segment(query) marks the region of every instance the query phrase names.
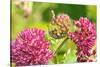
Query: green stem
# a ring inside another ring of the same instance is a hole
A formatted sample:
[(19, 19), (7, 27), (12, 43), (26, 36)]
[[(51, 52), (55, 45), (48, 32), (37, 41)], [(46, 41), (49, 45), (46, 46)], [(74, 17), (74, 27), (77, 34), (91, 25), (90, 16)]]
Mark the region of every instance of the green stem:
[(54, 54), (55, 56), (56, 54), (60, 49), (63, 45), (69, 38), (68, 37), (64, 39), (59, 45)]
[(54, 54), (54, 63), (57, 64), (57, 59), (56, 55), (57, 53), (64, 44), (69, 38), (68, 37), (66, 38), (61, 42), (60, 41), (59, 45)]

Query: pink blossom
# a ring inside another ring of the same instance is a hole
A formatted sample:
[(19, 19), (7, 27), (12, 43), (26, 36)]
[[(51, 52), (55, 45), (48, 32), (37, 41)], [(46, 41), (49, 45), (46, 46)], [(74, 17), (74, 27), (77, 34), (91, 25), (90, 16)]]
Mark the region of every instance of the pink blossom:
[(95, 44), (96, 40), (96, 30), (94, 24), (93, 26), (93, 22), (92, 24), (89, 19), (81, 17), (78, 21), (74, 21), (74, 23), (77, 28), (78, 29), (74, 32), (70, 32), (68, 33), (69, 37), (70, 38), (76, 43), (77, 47), (77, 61), (80, 62), (84, 62), (92, 59), (89, 58), (93, 55), (95, 55), (94, 51), (95, 52), (96, 52), (95, 49), (92, 48), (94, 47), (96, 43)]
[(44, 34), (45, 36), (45, 32), (43, 30), (37, 29), (26, 29), (24, 30), (18, 35), (16, 39), (12, 41), (11, 46), (11, 58), (12, 62), (13, 62), (18, 66), (32, 65), (36, 65), (41, 64), (39, 65), (43, 64), (47, 64), (49, 60), (52, 56), (52, 53), (49, 49), (49, 42), (45, 39)]

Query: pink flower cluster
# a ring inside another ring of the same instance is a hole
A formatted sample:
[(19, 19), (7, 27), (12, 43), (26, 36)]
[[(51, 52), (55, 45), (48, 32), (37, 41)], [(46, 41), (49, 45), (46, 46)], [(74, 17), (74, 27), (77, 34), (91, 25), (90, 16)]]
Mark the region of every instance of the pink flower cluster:
[(52, 56), (52, 52), (48, 49), (49, 47), (49, 42), (45, 40), (44, 35), (44, 31), (37, 29), (26, 29), (24, 30), (20, 33), (16, 39), (17, 40), (12, 41), (11, 46), (11, 58), (12, 62), (16, 63), (16, 66), (21, 66), (30, 65), (34, 65), (41, 64), (39, 65), (43, 64), (47, 64), (49, 60)]
[(78, 21), (74, 21), (74, 23), (77, 28), (78, 29), (74, 32), (69, 32), (68, 34), (69, 38), (70, 38), (76, 43), (77, 47), (77, 61), (80, 62), (84, 62), (91, 61), (89, 62), (93, 61), (94, 61), (94, 60), (90, 58), (92, 56), (96, 54), (95, 48), (94, 50), (93, 47), (95, 46), (96, 38), (96, 31), (95, 26), (91, 23), (89, 19), (81, 17)]
[[(70, 18), (67, 14), (59, 14), (53, 18), (52, 22), (53, 24), (57, 24), (59, 26), (64, 29), (65, 26), (66, 30), (67, 31), (68, 31), (70, 26), (70, 20), (69, 22)], [(61, 30), (62, 30), (62, 29), (61, 28)]]

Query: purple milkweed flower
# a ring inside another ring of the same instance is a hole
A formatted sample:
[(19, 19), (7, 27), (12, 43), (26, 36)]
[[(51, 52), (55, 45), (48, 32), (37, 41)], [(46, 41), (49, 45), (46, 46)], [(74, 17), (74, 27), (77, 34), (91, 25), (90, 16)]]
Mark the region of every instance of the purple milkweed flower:
[(69, 32), (68, 34), (69, 38), (70, 38), (76, 43), (77, 47), (77, 54), (76, 52), (77, 56), (77, 61), (80, 62), (89, 62), (96, 61), (95, 57), (96, 55), (96, 49), (95, 51), (96, 44), (95, 46), (96, 42), (96, 30), (94, 24), (91, 23), (89, 19), (81, 17), (78, 21), (74, 21), (74, 23), (77, 28), (78, 29), (74, 32)]
[(49, 47), (49, 43), (44, 37), (45, 34), (43, 30), (37, 29), (26, 29), (24, 30), (18, 35), (16, 39), (11, 42), (11, 57), (12, 63), (13, 61), (16, 65), (17, 66), (33, 65), (38, 65), (39, 63), (39, 65), (43, 64), (47, 64), (50, 58), (52, 58), (52, 52), (48, 49)]

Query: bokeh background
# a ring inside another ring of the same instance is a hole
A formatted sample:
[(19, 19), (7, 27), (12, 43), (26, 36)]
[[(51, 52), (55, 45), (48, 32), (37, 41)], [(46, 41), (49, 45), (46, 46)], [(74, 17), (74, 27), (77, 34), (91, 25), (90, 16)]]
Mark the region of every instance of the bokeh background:
[[(39, 28), (45, 30), (47, 34), (46, 38), (51, 41), (51, 45), (50, 49), (53, 51), (55, 51), (59, 45), (58, 44), (59, 42), (63, 40), (63, 38), (61, 39), (57, 39), (57, 40), (49, 36), (48, 31), (48, 26), (51, 21), (52, 17), (51, 9), (52, 10), (53, 10), (56, 16), (57, 15), (61, 13), (64, 13), (69, 15), (72, 21), (73, 20), (77, 20), (81, 17), (86, 17), (90, 19), (95, 25), (96, 23), (96, 6), (94, 5), (83, 5), (69, 4), (55, 3), (39, 2), (21, 2), (14, 0), (12, 0), (11, 3), (11, 40), (14, 40), (15, 39), (19, 32), (26, 28)], [(55, 58), (51, 60), (50, 60), (49, 64), (54, 64), (75, 63), (76, 61), (76, 54), (75, 56), (76, 51), (76, 47), (74, 43), (70, 40), (68, 40), (59, 51), (57, 54), (56, 58)], [(71, 28), (72, 31), (73, 29), (73, 24)]]

